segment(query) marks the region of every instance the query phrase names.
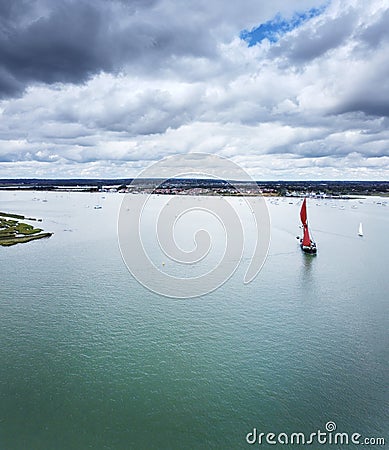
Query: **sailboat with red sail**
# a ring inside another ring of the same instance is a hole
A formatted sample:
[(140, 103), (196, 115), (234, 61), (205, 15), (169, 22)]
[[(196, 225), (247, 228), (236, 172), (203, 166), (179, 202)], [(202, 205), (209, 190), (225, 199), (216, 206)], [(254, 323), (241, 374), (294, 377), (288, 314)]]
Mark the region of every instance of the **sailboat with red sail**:
[(316, 244), (311, 238), (308, 227), (306, 199), (304, 199), (300, 212), (300, 218), (302, 223), (303, 229), (303, 236), (300, 240), (300, 246), (302, 250), (306, 253), (312, 254), (316, 254), (317, 253), (317, 249)]

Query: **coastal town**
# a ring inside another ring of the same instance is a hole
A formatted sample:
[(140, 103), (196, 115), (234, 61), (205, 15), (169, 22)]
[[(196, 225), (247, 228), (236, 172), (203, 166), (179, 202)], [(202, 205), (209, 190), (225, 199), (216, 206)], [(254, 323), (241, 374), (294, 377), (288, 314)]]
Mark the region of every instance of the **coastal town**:
[(49, 180), (26, 179), (21, 180), (15, 179), (4, 180), (0, 181), (0, 190), (26, 190), (72, 192), (107, 192), (155, 194), (167, 195), (246, 196), (293, 197), (334, 198), (352, 198), (356, 196), (389, 196), (389, 182), (385, 181), (259, 181), (252, 182), (244, 181), (231, 181), (216, 179), (118, 179), (114, 180), (102, 179)]

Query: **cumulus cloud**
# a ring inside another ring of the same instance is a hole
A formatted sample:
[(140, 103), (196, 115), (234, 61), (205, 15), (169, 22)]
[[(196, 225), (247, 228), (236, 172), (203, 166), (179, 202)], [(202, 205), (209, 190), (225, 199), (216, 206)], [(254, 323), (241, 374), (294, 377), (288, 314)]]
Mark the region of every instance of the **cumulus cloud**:
[(220, 1), (209, 2), (204, 0), (193, 3), (188, 0), (179, 2), (172, 0), (130, 0), (126, 1), (112, 0), (65, 0), (57, 3), (47, 0), (15, 1), (0, 0), (0, 95), (7, 96), (20, 94), (25, 87), (34, 82), (53, 83), (81, 83), (101, 72), (118, 73), (126, 69), (144, 75), (150, 72), (169, 68), (177, 58), (216, 58), (218, 39), (228, 37), (255, 12), (259, 20), (268, 11), (276, 12), (277, 5), (283, 3), (278, 0), (270, 7), (257, 7), (255, 0), (246, 0), (244, 9), (233, 2), (226, 4)]
[[(56, 176), (115, 177), (132, 176), (151, 162), (170, 154), (200, 151), (220, 154), (232, 158), (260, 178), (388, 178), (389, 34), (386, 26), (389, 8), (383, 1), (335, 0), (326, 3), (301, 0), (287, 2), (276, 0), (260, 5), (254, 0), (240, 2), (155, 0), (141, 1), (66, 0), (60, 3), (47, 0), (9, 2), (0, 0), (0, 110), (0, 176)], [(257, 28), (277, 17), (282, 26), (276, 40), (263, 38), (249, 44), (241, 38), (243, 31)], [(296, 13), (305, 18), (296, 24)], [(312, 7), (320, 8), (308, 14)]]

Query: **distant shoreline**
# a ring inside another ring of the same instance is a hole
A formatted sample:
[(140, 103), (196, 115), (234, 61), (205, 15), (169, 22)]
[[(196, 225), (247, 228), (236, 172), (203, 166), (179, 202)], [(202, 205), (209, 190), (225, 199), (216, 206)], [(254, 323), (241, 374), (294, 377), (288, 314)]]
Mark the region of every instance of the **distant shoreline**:
[(2, 179), (0, 183), (0, 191), (43, 191), (66, 192), (108, 192), (158, 194), (166, 195), (250, 196), (289, 197), (338, 198), (351, 198), (376, 195), (381, 196), (389, 196), (389, 182), (385, 181), (257, 181), (253, 182), (243, 181), (228, 181), (216, 179), (118, 179), (114, 180), (100, 179), (92, 179), (84, 180), (80, 179), (64, 180), (29, 179)]

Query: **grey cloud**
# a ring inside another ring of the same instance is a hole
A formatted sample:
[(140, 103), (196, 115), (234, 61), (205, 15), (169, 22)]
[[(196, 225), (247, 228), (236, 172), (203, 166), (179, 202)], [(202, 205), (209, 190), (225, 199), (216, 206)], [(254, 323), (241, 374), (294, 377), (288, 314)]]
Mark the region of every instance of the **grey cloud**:
[[(190, 78), (186, 65), (180, 61), (194, 58), (217, 59), (218, 42), (229, 41), (245, 26), (253, 20), (257, 23), (261, 20), (272, 16), (281, 10), (293, 10), (293, 5), (285, 5), (284, 0), (276, 0), (259, 5), (257, 0), (244, 0), (243, 5), (233, 2), (200, 0), (196, 2), (169, 0), (22, 0), (16, 1), (0, 0), (0, 97), (8, 97), (22, 93), (25, 87), (35, 83), (82, 83), (101, 72), (118, 73), (122, 71), (143, 76), (152, 76), (162, 70), (175, 75), (179, 72)], [(312, 7), (312, 0), (300, 0), (301, 7)], [(321, 0), (315, 0), (313, 4), (319, 4)]]
[(385, 144), (381, 142), (365, 142), (362, 138), (356, 143), (348, 143), (340, 138), (333, 140), (331, 134), (328, 133), (326, 137), (293, 143), (283, 146), (276, 146), (266, 153), (270, 155), (292, 154), (296, 157), (301, 158), (321, 158), (330, 157), (334, 159), (338, 159), (346, 157), (351, 154), (357, 153), (362, 157), (367, 158), (376, 156), (381, 157), (389, 156), (389, 151)]
[[(56, 10), (52, 11), (47, 18), (43, 16), (24, 25), (22, 20), (18, 17), (11, 17), (2, 27), (0, 34), (0, 59), (3, 73), (7, 74), (9, 79), (13, 79), (15, 83), (19, 83), (19, 89), (32, 80), (46, 83), (83, 81), (91, 74), (100, 70), (109, 69), (111, 65), (110, 59), (104, 59), (104, 51), (100, 50), (102, 42), (97, 39), (104, 20), (98, 12), (89, 5), (81, 3), (76, 9), (70, 2), (64, 4), (59, 3)], [(1, 93), (6, 94), (13, 93), (3, 89)]]
[[(366, 116), (385, 117), (389, 117), (389, 61), (383, 60), (383, 56), (376, 60), (372, 60), (367, 67), (368, 69), (361, 77), (361, 79), (350, 87), (347, 93), (340, 97), (338, 105), (333, 112), (335, 114), (343, 114), (351, 112), (363, 112)], [(389, 45), (382, 49), (382, 55), (386, 55), (389, 50)]]
[(287, 36), (280, 40), (278, 44), (273, 46), (270, 51), (270, 57), (283, 57), (287, 59), (289, 63), (298, 65), (312, 60), (321, 56), (330, 50), (338, 47), (351, 33), (357, 17), (355, 13), (351, 11), (344, 15), (331, 20), (321, 21), (320, 17), (293, 33), (288, 34)]
[(383, 13), (376, 22), (360, 30), (360, 36), (361, 40), (370, 46), (375, 47), (384, 41), (389, 41), (389, 9), (383, 12)]
[[(348, 58), (342, 55), (343, 66), (342, 75), (345, 79), (350, 78), (350, 85), (345, 84), (336, 93), (337, 101), (335, 106), (326, 112), (330, 115), (334, 115), (360, 112), (367, 116), (382, 117), (389, 117), (389, 65), (386, 56), (389, 51), (389, 9), (363, 18), (361, 5), (350, 3), (344, 10), (340, 9), (337, 15), (317, 17), (300, 28), (287, 35), (276, 44), (271, 47), (268, 54), (270, 58), (279, 58), (278, 63), (280, 67), (285, 68), (294, 67), (299, 71), (303, 72), (305, 66), (312, 64), (314, 60), (323, 57), (331, 59), (331, 54), (325, 55), (329, 50), (346, 49), (349, 42)], [(352, 73), (354, 61), (364, 61), (365, 63), (361, 73)], [(329, 73), (322, 73), (322, 80), (326, 77), (333, 78), (335, 74)], [(341, 63), (335, 65), (338, 72)]]
[(28, 0), (20, 0), (16, 1), (0, 0), (0, 24), (3, 26), (6, 20), (10, 19), (14, 20), (18, 18), (19, 19), (23, 17), (26, 11), (31, 11), (31, 2)]
[[(118, 2), (113, 0), (109, 2), (83, 0), (78, 2), (67, 0), (63, 2), (47, 3), (36, 1), (25, 7), (30, 14), (23, 18), (21, 11), (8, 6), (6, 1), (1, 2), (0, 53), (0, 95), (5, 96), (19, 93), (29, 82), (56, 83), (81, 83), (100, 71), (117, 72), (130, 65), (145, 73), (151, 70), (155, 71), (166, 63), (167, 58), (175, 55), (210, 56), (213, 50), (212, 44), (204, 27), (198, 27), (199, 23), (193, 20), (181, 22), (174, 17), (167, 17), (143, 14), (142, 10), (153, 7), (155, 2)], [(39, 14), (39, 7), (43, 8)]]
[(40, 151), (39, 148), (33, 150), (26, 148), (27, 149), (16, 151), (11, 151), (1, 154), (0, 155), (0, 162), (12, 163), (20, 161), (30, 161), (47, 162), (51, 163), (60, 160), (59, 156), (46, 151)]
[(0, 66), (0, 97), (5, 96), (10, 96), (16, 93), (20, 93), (24, 87), (23, 83), (15, 78), (12, 74), (3, 67)]
[(196, 103), (200, 94), (196, 95), (197, 89), (193, 89), (192, 93), (182, 98), (178, 95), (162, 89), (148, 89), (130, 94), (122, 91), (122, 95), (118, 94), (112, 101), (102, 100), (96, 103), (96, 108), (88, 113), (75, 109), (66, 116), (61, 115), (61, 120), (87, 124), (89, 129), (103, 130), (107, 132), (124, 133), (128, 137), (157, 134), (165, 132), (168, 128), (175, 129), (193, 120), (198, 110)]
[(3, 155), (0, 155), (0, 163), (6, 163), (15, 162), (19, 160), (18, 155), (10, 153), (7, 153)]
[(389, 98), (356, 98), (348, 100), (338, 108), (336, 112), (339, 114), (342, 114), (350, 112), (362, 112), (368, 115), (382, 117), (389, 117)]

